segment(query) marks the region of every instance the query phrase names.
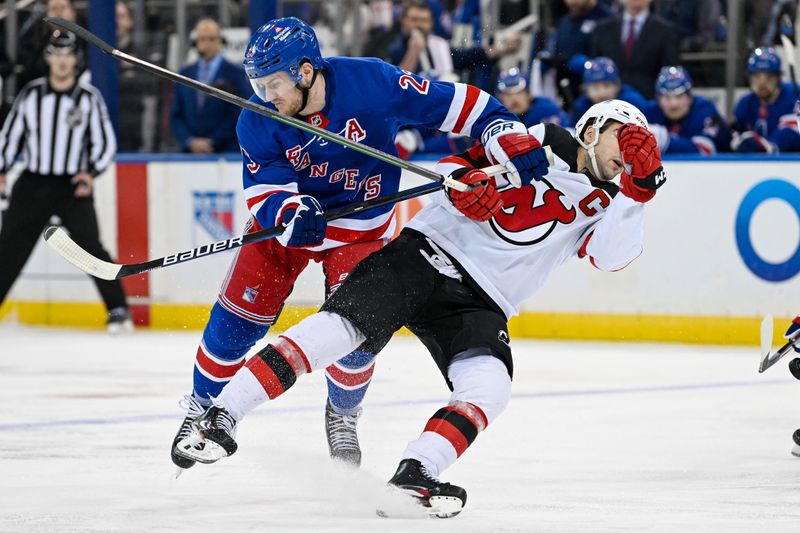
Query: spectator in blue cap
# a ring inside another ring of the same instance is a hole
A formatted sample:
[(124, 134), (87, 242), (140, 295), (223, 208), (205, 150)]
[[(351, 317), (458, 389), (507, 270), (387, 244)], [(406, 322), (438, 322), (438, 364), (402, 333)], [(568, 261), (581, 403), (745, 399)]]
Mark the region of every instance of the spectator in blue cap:
[(496, 95), (499, 100), (508, 110), (517, 115), (527, 128), (539, 123), (553, 123), (559, 125), (566, 124), (566, 115), (550, 98), (539, 96), (532, 96), (528, 89), (528, 75), (516, 68), (511, 68), (501, 73), (498, 79)]
[(682, 66), (668, 66), (661, 69), (655, 84), (656, 101), (648, 104), (643, 110), (653, 132), (657, 139), (662, 153), (691, 153), (709, 155), (728, 150), (731, 138), (731, 131), (729, 126), (721, 116), (713, 102), (701, 96), (692, 94), (692, 81), (687, 71)]
[(574, 104), (572, 125), (585, 114), (592, 105), (606, 100), (613, 99), (623, 100), (642, 110), (647, 104), (647, 100), (635, 89), (630, 85), (622, 83), (616, 64), (608, 57), (598, 57), (585, 62), (582, 75), (583, 91)]
[(797, 118), (794, 112), (794, 106), (798, 96), (797, 88), (790, 82), (781, 82), (782, 65), (780, 57), (773, 47), (755, 48), (747, 62), (747, 73), (749, 78), (750, 92), (743, 96), (736, 105), (734, 128), (736, 132), (732, 144), (732, 150), (739, 152), (773, 153), (782, 152), (800, 152), (800, 135), (797, 130)]

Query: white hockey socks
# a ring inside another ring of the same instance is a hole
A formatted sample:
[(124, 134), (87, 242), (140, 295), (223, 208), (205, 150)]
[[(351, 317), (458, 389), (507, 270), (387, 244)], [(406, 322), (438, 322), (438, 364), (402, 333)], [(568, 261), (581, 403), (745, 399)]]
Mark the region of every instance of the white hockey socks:
[(436, 412), (429, 420), (419, 438), (409, 443), (403, 455), (403, 459), (418, 459), (432, 477), (436, 477), (460, 457), (484, 428), (500, 414), (510, 400), (511, 380), (504, 364), (498, 359), (492, 356), (478, 356), (455, 361), (449, 366), (448, 375), (454, 387), (449, 404)]
[(213, 402), (224, 408), (239, 422), (250, 411), (267, 400), (275, 399), (293, 385), (300, 375), (326, 367), (349, 353), (364, 342), (365, 338), (349, 321), (336, 314), (323, 311), (309, 317), (289, 329), (274, 342), (258, 352), (234, 376), (222, 392)]

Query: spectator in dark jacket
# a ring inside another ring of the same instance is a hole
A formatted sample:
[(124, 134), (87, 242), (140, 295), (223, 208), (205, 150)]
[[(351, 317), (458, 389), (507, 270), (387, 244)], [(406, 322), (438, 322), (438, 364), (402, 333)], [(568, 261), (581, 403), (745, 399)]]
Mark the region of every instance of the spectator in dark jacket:
[(647, 98), (652, 98), (654, 94), (654, 83), (662, 67), (678, 64), (678, 40), (671, 24), (658, 16), (651, 14), (649, 8), (652, 0), (623, 0), (624, 8), (622, 15), (607, 19), (599, 23), (593, 35), (592, 56), (603, 56), (611, 58), (620, 69), (622, 81), (629, 84)]
[(559, 20), (552, 44), (552, 56), (559, 66), (559, 80), (565, 77), (570, 81), (571, 96), (579, 94), (585, 62), (590, 58), (592, 46), (592, 36), (599, 20), (613, 16), (613, 11), (606, 5), (595, 0), (563, 0), (570, 11)]
[[(240, 108), (190, 88), (175, 84), (170, 118), (172, 130), (178, 140), (183, 151), (199, 154), (207, 154), (217, 152), (239, 152), (235, 130)], [(194, 43), (200, 56), (197, 62), (182, 69), (180, 74), (239, 96), (249, 97), (250, 89), (244, 71), (241, 67), (225, 60), (221, 54), (223, 40), (219, 26), (214, 20), (206, 18), (199, 21), (195, 28), (196, 37)]]

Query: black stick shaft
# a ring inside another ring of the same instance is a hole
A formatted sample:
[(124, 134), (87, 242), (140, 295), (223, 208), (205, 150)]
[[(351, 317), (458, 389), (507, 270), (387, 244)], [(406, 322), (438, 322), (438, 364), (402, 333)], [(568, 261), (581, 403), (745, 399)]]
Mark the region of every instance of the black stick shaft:
[(264, 106), (153, 64), (116, 49), (78, 24), (59, 18), (45, 17), (46, 22), (75, 34), (114, 58), (128, 62), (144, 70), (218, 98), (237, 106), (265, 116), (365, 154), (400, 168), (437, 182), (441, 182), (445, 179), (435, 172), (364, 144), (358, 143), (338, 134), (323, 129), (289, 116), (283, 115)]
[[(224, 241), (220, 241), (145, 262), (126, 264), (122, 266), (116, 276), (117, 279), (139, 274), (152, 270), (186, 262), (271, 238), (283, 232), (284, 228), (279, 226), (260, 230), (256, 232), (235, 237)], [(443, 189), (443, 184), (426, 184), (390, 195), (328, 211), (325, 215), (327, 222), (366, 210), (428, 194)]]

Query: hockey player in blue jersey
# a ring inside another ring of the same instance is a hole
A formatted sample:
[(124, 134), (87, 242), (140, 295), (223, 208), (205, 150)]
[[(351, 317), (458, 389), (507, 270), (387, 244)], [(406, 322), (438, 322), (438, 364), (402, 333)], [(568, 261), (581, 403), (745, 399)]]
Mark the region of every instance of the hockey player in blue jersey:
[[(247, 233), (281, 224), (286, 228), (280, 236), (241, 248), (236, 255), (212, 310), (195, 357), (193, 393), (183, 399), (187, 414), (172, 444), (172, 461), (182, 469), (196, 464), (175, 446), (187, 433), (193, 421), (245, 363), (245, 354), (275, 323), (296, 279), (310, 261), (321, 262), (326, 276), (326, 296), (334, 292), (360, 260), (382, 247), (394, 232), (394, 208), (390, 205), (361, 212), (326, 224), (325, 211), (399, 191), (400, 168), (245, 109), (238, 119), (237, 134), (243, 157), (243, 183), (250, 216)], [(412, 124), (480, 139), (490, 160), (506, 166), (519, 187), (547, 174), (547, 158), (535, 136), (494, 98), (474, 86), (425, 80), (374, 58), (321, 58), (316, 36), (310, 26), (294, 17), (272, 20), (254, 33), (245, 53), (244, 66), (255, 93), (250, 100), (391, 154), (399, 126)], [(326, 368), (329, 394), (325, 420), (331, 456), (358, 465), (361, 455), (356, 433), (359, 407), (373, 372), (374, 355), (358, 349)], [(277, 395), (281, 386), (277, 381), (273, 393)]]
[(565, 113), (551, 99), (540, 96), (531, 96), (528, 87), (528, 75), (516, 68), (511, 68), (501, 73), (498, 79), (496, 94), (501, 103), (513, 113), (517, 115), (526, 127), (530, 127), (536, 124), (549, 123), (565, 126), (567, 118)]
[[(514, 363), (507, 323), (540, 288), (558, 267), (571, 258), (582, 258), (599, 270), (614, 272), (626, 267), (642, 253), (646, 207), (666, 180), (657, 145), (640, 110), (625, 102), (613, 100), (594, 105), (580, 120), (574, 136), (560, 126), (539, 123), (528, 131), (553, 151), (553, 162), (546, 177), (523, 187), (512, 187), (503, 176), (491, 179), (481, 169), (489, 163), (481, 146), (440, 160), (436, 171), (476, 187), (463, 193), (451, 189), (436, 194), (392, 243), (362, 261), (317, 313), (284, 332), (283, 336), (254, 355), (192, 427), (192, 433), (178, 445), (202, 463), (213, 463), (238, 451), (235, 430), (254, 408), (290, 390), (306, 373), (321, 370), (358, 346), (368, 346), (377, 354), (403, 324), (427, 347), (450, 392), (448, 401), (434, 412), (404, 451), (389, 484), (416, 501), (430, 514), (444, 519), (459, 514), (467, 500), (466, 489), (438, 478), (442, 473), (464, 456), (501, 415), (511, 399)], [(383, 516), (392, 516), (390, 509), (381, 509)], [(620, 186), (610, 182), (618, 175)]]
[(747, 60), (747, 71), (751, 91), (741, 98), (734, 109), (735, 121), (733, 126), (736, 131), (732, 144), (732, 150), (740, 152), (757, 152), (766, 153), (789, 152), (800, 152), (800, 135), (797, 130), (797, 118), (794, 112), (795, 102), (800, 94), (791, 82), (781, 82), (781, 58), (773, 47), (756, 48)]
[(575, 101), (571, 115), (572, 119), (569, 125), (574, 125), (588, 110), (591, 106), (600, 102), (613, 99), (625, 101), (643, 110), (647, 103), (646, 98), (630, 85), (622, 83), (617, 66), (612, 59), (605, 57), (598, 57), (585, 62), (582, 76), (583, 92)]
[(701, 96), (692, 94), (692, 81), (687, 71), (682, 66), (668, 66), (661, 69), (655, 85), (656, 101), (648, 103), (643, 110), (657, 139), (662, 153), (670, 154), (679, 153), (689, 153), (709, 155), (730, 150), (731, 131), (729, 126), (719, 113), (712, 101)]

